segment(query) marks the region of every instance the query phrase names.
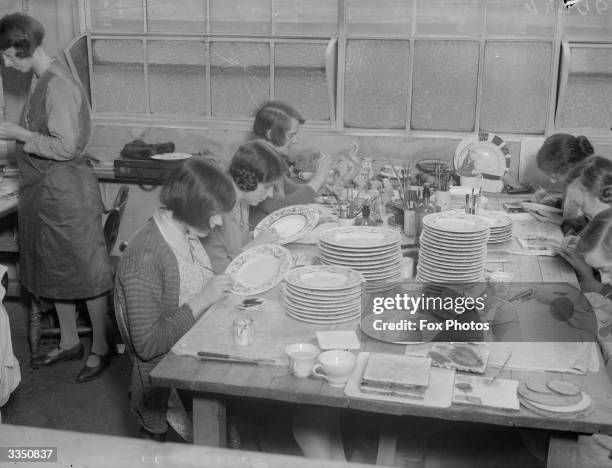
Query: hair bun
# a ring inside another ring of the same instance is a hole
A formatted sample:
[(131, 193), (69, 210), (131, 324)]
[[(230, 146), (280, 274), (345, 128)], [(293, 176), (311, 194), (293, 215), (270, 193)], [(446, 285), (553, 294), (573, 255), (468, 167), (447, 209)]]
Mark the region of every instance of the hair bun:
[(612, 204), (612, 185), (608, 185), (603, 187), (602, 187), (599, 198), (603, 202), (608, 204)]
[(594, 149), (588, 138), (582, 135), (581, 135), (576, 138), (577, 140), (578, 146), (583, 154), (587, 155), (587, 156), (592, 154), (594, 153)]
[(242, 168), (232, 168), (231, 175), (235, 182), (237, 187), (244, 192), (250, 192), (256, 190), (258, 185), (258, 180), (256, 175), (252, 172), (246, 169)]

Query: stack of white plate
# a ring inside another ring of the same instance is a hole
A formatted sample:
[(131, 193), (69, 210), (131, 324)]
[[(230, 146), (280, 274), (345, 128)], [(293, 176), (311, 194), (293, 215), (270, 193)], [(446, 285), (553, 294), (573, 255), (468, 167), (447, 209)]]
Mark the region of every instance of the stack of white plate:
[(402, 282), (402, 264), (401, 241), (400, 233), (386, 228), (367, 226), (351, 226), (332, 229), (322, 232), (319, 238), (319, 256), (323, 264), (347, 267), (359, 272), (364, 276), (366, 282), (365, 289), (369, 292), (376, 292), (391, 289)]
[(417, 267), (417, 280), (424, 283), (470, 283), (482, 280), (482, 276), (487, 250), (487, 243), (490, 231), (489, 224), (486, 220), (478, 216), (466, 214), (458, 210), (429, 214), (423, 218), (423, 229), (420, 239), (419, 259)]
[(490, 234), (488, 244), (505, 242), (512, 238), (512, 219), (503, 212), (487, 210), (478, 210), (477, 215), (484, 218), (489, 224), (490, 230)]
[(358, 318), (361, 312), (362, 286), (364, 279), (361, 274), (348, 268), (332, 266), (317, 265), (296, 268), (288, 272), (285, 278), (286, 284), (283, 291), (282, 302), (285, 312), (291, 317), (297, 320), (310, 323), (325, 324), (341, 323)]

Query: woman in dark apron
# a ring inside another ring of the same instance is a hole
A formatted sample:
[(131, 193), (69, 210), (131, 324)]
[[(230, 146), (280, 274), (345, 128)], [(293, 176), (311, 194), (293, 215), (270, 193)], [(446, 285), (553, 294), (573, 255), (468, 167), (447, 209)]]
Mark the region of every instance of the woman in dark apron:
[(20, 125), (7, 122), (0, 123), (0, 138), (17, 141), (18, 165), (21, 173), (18, 212), (20, 257), (20, 277), (22, 284), (36, 299), (43, 298), (54, 303), (59, 318), (61, 333), (60, 345), (46, 354), (34, 356), (32, 365), (44, 366), (63, 361), (81, 359), (84, 352), (77, 333), (75, 307), (76, 300), (85, 300), (92, 323), (93, 334), (90, 354), (77, 377), (77, 381), (89, 381), (99, 376), (109, 363), (110, 353), (106, 338), (107, 293), (112, 289), (112, 275), (102, 229), (103, 208), (97, 179), (82, 157), (90, 136), (90, 116), (87, 98), (83, 90), (58, 59), (50, 58), (41, 47), (45, 31), (38, 21), (24, 14), (5, 15), (0, 21), (0, 49), (4, 64), (23, 73), (33, 72), (37, 80), (23, 109)]

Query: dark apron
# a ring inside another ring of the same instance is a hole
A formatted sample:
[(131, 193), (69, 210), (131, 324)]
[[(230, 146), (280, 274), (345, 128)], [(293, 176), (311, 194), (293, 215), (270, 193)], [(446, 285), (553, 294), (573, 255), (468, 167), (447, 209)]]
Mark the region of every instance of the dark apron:
[[(112, 288), (111, 268), (102, 230), (102, 219), (103, 207), (97, 178), (81, 156), (84, 145), (78, 145), (78, 154), (68, 161), (58, 161), (23, 152), (17, 156), (21, 173), (18, 209), (20, 259), (20, 277), (23, 287), (36, 296), (59, 300), (71, 300), (89, 298), (102, 294)], [(47, 134), (45, 100), (47, 86), (55, 74), (58, 64), (54, 63), (52, 69), (41, 76), (22, 117), (22, 125), (32, 131)], [(89, 125), (87, 120), (83, 137), (85, 144), (88, 138)], [(88, 110), (82, 117), (89, 119)]]

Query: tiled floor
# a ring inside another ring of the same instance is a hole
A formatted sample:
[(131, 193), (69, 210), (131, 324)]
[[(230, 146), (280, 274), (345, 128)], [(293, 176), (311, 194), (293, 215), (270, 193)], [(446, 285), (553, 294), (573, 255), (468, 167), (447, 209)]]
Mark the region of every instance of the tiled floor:
[[(139, 430), (129, 411), (127, 393), (130, 365), (125, 355), (115, 356), (108, 370), (97, 380), (87, 383), (76, 383), (75, 377), (83, 363), (72, 361), (45, 368), (33, 369), (28, 365), (30, 356), (27, 340), (27, 309), (22, 302), (4, 301), (11, 323), (13, 349), (21, 364), (22, 382), (9, 401), (1, 410), (3, 423), (53, 428), (138, 438)], [(537, 467), (543, 464), (524, 450), (517, 433), (510, 431), (494, 431), (482, 426), (456, 426), (449, 422), (402, 418), (401, 431), (395, 465), (413, 467), (451, 466), (456, 467)], [(288, 454), (300, 454), (299, 449), (292, 438), (290, 424), (290, 408), (250, 402), (235, 402), (230, 407), (231, 414), (235, 414), (243, 449)], [(374, 463), (376, 456), (378, 429), (392, 420), (365, 413), (344, 413), (342, 422), (347, 454), (354, 461)], [(426, 445), (418, 444), (419, 435), (430, 433)], [(44, 340), (41, 349), (55, 346), (54, 340)], [(418, 454), (425, 449), (427, 455), (419, 460)], [(172, 434), (169, 440), (178, 441), (178, 436)], [(83, 342), (88, 346), (89, 340), (83, 337)]]

